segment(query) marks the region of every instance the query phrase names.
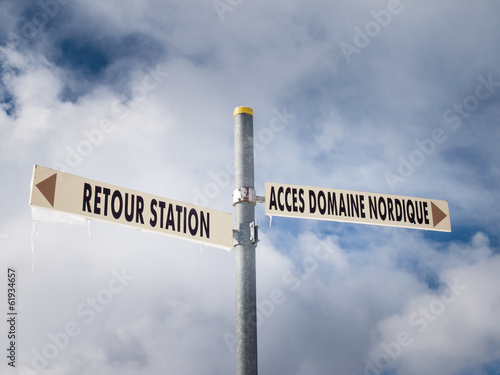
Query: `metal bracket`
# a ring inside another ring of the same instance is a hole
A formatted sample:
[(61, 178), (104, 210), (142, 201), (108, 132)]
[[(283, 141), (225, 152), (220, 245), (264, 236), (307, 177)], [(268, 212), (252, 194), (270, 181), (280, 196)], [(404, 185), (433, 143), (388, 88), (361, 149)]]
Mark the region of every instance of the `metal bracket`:
[(255, 204), (256, 202), (256, 194), (255, 189), (246, 187), (242, 187), (244, 188), (235, 189), (233, 192), (233, 206), (238, 203), (241, 202), (247, 202)]
[(254, 222), (250, 223), (250, 240), (256, 247), (259, 240), (258, 237), (258, 223)]
[[(247, 223), (248, 227), (244, 224), (241, 225), (243, 226), (240, 230), (234, 229), (233, 230), (233, 239), (236, 241), (235, 244), (239, 244), (241, 245), (247, 243), (251, 243), (255, 245), (256, 248), (258, 241), (259, 243), (258, 232), (259, 225), (255, 222)], [(241, 237), (245, 237), (245, 233), (249, 238), (250, 242), (241, 242)]]

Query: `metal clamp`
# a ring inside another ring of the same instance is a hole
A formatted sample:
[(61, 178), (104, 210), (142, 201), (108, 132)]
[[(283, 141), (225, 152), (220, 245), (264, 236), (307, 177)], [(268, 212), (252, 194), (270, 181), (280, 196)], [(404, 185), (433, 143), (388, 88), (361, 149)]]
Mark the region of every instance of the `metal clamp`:
[(256, 247), (259, 240), (258, 237), (258, 223), (254, 222), (251, 222), (250, 225), (250, 240)]
[(244, 188), (235, 189), (233, 192), (233, 206), (238, 203), (241, 202), (247, 202), (255, 204), (256, 202), (256, 193), (255, 189), (247, 187), (242, 187)]
[[(240, 245), (251, 243), (256, 246), (259, 241), (258, 235), (258, 231), (259, 225), (255, 221), (250, 223), (242, 224), (239, 230), (233, 228), (233, 238), (235, 241), (235, 245), (239, 244)], [(249, 242), (245, 241), (245, 239), (248, 238)]]

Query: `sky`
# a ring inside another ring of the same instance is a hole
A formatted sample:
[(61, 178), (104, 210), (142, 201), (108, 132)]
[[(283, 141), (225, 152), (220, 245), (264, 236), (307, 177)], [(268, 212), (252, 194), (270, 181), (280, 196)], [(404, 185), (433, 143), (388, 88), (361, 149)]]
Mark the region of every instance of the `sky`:
[[(247, 106), (253, 108), (256, 194), (263, 195), (265, 182), (271, 182), (446, 200), (450, 207), (451, 233), (336, 222), (274, 217), (272, 223), (259, 202), (256, 209), (260, 241), (257, 248), (258, 367), (261, 374), (396, 375), (430, 374), (451, 375), (500, 375), (500, 235), (500, 164), (500, 49), (500, 3), (494, 0), (270, 1), (224, 0), (192, 1), (0, 0), (0, 191), (1, 339), (4, 350), (0, 373), (39, 375), (233, 374), (236, 370), (236, 269), (235, 252), (96, 220), (82, 225), (54, 223), (33, 216), (29, 201), (34, 164), (98, 181), (234, 214), (231, 195), (234, 188), (234, 107)], [(8, 277), (14, 269), (16, 285), (15, 368), (9, 365)]]

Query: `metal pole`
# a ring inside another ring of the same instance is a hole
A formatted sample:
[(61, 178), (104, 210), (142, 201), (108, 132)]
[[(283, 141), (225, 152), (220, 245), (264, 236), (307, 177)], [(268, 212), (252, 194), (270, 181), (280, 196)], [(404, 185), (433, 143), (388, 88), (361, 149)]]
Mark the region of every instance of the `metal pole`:
[(253, 110), (248, 107), (238, 107), (234, 109), (235, 135), (235, 189), (233, 195), (233, 202), (235, 207), (237, 228), (235, 232), (236, 242), (235, 248), (236, 254), (236, 291), (237, 307), (236, 311), (237, 317), (236, 322), (237, 344), (237, 375), (257, 375), (257, 361), (256, 280), (255, 249), (257, 241), (257, 226), (255, 222), (255, 208), (256, 196), (254, 188), (254, 153), (253, 130)]

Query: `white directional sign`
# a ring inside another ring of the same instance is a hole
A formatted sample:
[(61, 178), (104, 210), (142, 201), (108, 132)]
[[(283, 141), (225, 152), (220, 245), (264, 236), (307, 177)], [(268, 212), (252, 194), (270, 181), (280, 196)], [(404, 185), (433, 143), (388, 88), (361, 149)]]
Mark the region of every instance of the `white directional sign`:
[(64, 212), (81, 216), (92, 219), (130, 226), (144, 230), (175, 236), (228, 250), (233, 247), (233, 223), (231, 214), (147, 194), (95, 181), (39, 166), (35, 166), (33, 176), (30, 201), (30, 205)]
[(399, 227), (449, 232), (451, 228), (448, 205), (447, 201), (439, 200), (361, 192), (273, 183), (265, 183), (265, 195), (266, 215), (325, 220)]

